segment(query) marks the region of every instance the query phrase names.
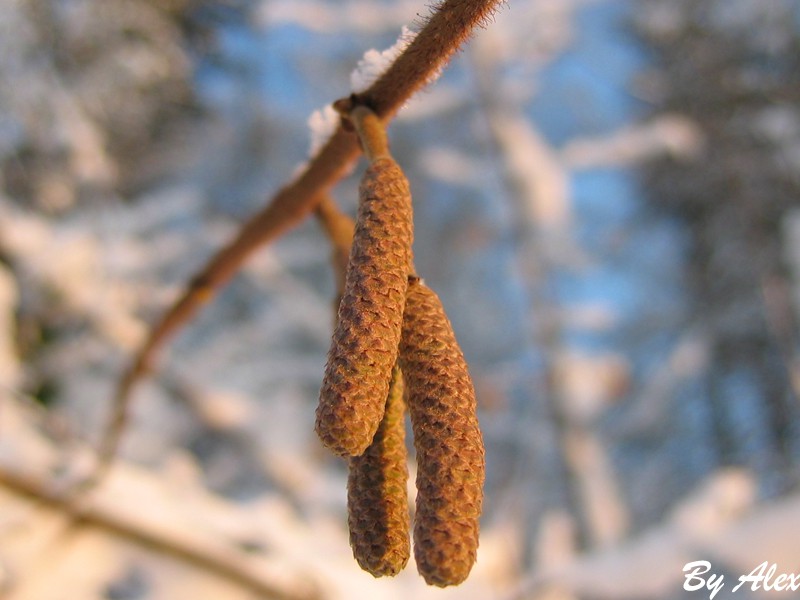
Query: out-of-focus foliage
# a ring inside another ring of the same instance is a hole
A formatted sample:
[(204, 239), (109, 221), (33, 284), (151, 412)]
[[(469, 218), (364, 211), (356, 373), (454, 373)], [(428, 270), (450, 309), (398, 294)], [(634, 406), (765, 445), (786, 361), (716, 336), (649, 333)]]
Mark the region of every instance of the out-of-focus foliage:
[(162, 3), (139, 0), (116, 0), (100, 3), (84, 0), (61, 2), (15, 0), (4, 3), (0, 13), (2, 48), (0, 63), (0, 99), (6, 123), (1, 131), (2, 173), (6, 188), (17, 201), (29, 201), (49, 211), (64, 211), (80, 200), (95, 199), (141, 179), (142, 171), (153, 170), (153, 150), (195, 107), (192, 85), (192, 62), (173, 13), (181, 8), (175, 3)]
[(709, 2), (647, 2), (639, 20), (641, 30), (654, 50), (656, 69), (653, 80), (659, 110), (682, 113), (700, 125), (705, 149), (690, 160), (661, 159), (649, 164), (645, 180), (649, 196), (683, 221), (691, 234), (690, 280), (694, 318), (706, 328), (710, 346), (710, 363), (706, 372), (711, 441), (716, 459), (725, 464), (747, 464), (767, 471), (762, 482), (768, 495), (796, 485), (795, 465), (798, 439), (798, 297), (793, 291), (797, 257), (790, 252), (790, 220), (800, 205), (800, 28), (798, 3)]

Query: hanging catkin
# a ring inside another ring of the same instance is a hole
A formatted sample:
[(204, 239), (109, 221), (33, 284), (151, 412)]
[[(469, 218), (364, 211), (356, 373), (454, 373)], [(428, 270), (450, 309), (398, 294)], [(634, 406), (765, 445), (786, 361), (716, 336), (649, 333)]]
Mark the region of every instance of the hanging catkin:
[(339, 456), (360, 456), (370, 443), (380, 423), (388, 393), (392, 369), (397, 358), (409, 267), (411, 261), (412, 219), (410, 189), (402, 170), (389, 155), (376, 158), (367, 168), (359, 189), (359, 204), (352, 247), (348, 264), (344, 294), (339, 307), (338, 319), (329, 353), (316, 416), (316, 430), (324, 445)]
[(350, 459), (348, 483), (348, 522), (350, 533), (350, 542), (354, 556), (361, 568), (375, 576), (393, 576), (400, 572), (407, 563), (410, 553), (407, 484), (408, 475), (404, 417), (403, 381), (400, 369), (396, 366), (393, 371), (391, 384), (383, 419), (370, 445), (362, 455)]
[(476, 559), (485, 469), (485, 453), (476, 414), (476, 403), (473, 385), (462, 353), (457, 343), (449, 321), (437, 295), (420, 280), (412, 278), (407, 294), (399, 360), (405, 378), (407, 403), (411, 418), (418, 465), (416, 511), (414, 529), (414, 552), (419, 572), (429, 584), (440, 586), (457, 585), (466, 579)]

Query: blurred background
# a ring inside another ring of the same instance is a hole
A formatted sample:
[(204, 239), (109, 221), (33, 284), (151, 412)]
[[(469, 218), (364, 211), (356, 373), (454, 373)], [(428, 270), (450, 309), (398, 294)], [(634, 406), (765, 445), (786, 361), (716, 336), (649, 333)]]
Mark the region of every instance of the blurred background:
[[(313, 431), (314, 413), (331, 331), (334, 286), (328, 244), (312, 219), (254, 255), (230, 285), (167, 347), (152, 378), (139, 387), (118, 465), (78, 519), (48, 495), (98, 439), (108, 417), (114, 384), (150, 326), (203, 264), (309, 158), (309, 115), (350, 92), (350, 75), (366, 50), (391, 47), (403, 26), (419, 24), (430, 8), (417, 0), (5, 0), (0, 9), (0, 596), (17, 600), (227, 598), (673, 599), (709, 597), (709, 590), (684, 591), (684, 563), (705, 559), (727, 582), (717, 598), (731, 597), (737, 579), (767, 560), (781, 573), (800, 572), (800, 418), (800, 0), (511, 0), (475, 36), (435, 84), (410, 101), (389, 129), (393, 153), (408, 175), (414, 197), (417, 270), (443, 300), (474, 377), (487, 452), (486, 498), (478, 563), (466, 584), (446, 591), (427, 588), (411, 563), (396, 579), (376, 580), (359, 570), (347, 545), (345, 464), (324, 452)], [(354, 215), (360, 166), (333, 191), (338, 204)], [(787, 597), (742, 587), (735, 598)]]

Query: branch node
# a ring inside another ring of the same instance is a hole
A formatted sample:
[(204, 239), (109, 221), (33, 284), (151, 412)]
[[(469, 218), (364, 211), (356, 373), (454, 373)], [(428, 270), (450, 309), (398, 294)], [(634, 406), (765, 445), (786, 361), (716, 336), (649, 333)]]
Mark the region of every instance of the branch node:
[(357, 104), (356, 96), (352, 96), (342, 101), (337, 101), (337, 110), (349, 109), (343, 116), (342, 121), (354, 129), (358, 136), (362, 150), (367, 158), (371, 163), (380, 158), (390, 158), (390, 154), (386, 132), (386, 125), (370, 108), (362, 104)]

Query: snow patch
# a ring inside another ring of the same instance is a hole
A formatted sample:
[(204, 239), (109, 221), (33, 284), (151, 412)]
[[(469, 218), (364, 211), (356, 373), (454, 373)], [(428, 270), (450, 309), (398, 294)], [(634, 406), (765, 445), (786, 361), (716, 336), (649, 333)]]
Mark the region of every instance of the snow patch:
[(381, 51), (371, 49), (365, 52), (362, 59), (358, 63), (356, 68), (350, 75), (352, 92), (357, 93), (365, 91), (382, 75), (404, 50), (411, 44), (417, 34), (406, 26), (403, 26), (397, 41), (388, 49)]
[(332, 105), (326, 105), (324, 108), (316, 110), (310, 115), (307, 121), (311, 134), (309, 157), (314, 157), (330, 138), (335, 131), (339, 123), (339, 114), (333, 109)]
[[(413, 41), (417, 33), (404, 25), (397, 40), (391, 47), (382, 51), (371, 49), (365, 52), (350, 77), (352, 93), (361, 93), (370, 87), (389, 67)], [(339, 115), (330, 104), (321, 109), (315, 110), (309, 117), (307, 122), (311, 132), (311, 139), (309, 153), (309, 157), (314, 157), (334, 133), (339, 123)], [(303, 165), (297, 170), (302, 170)]]

